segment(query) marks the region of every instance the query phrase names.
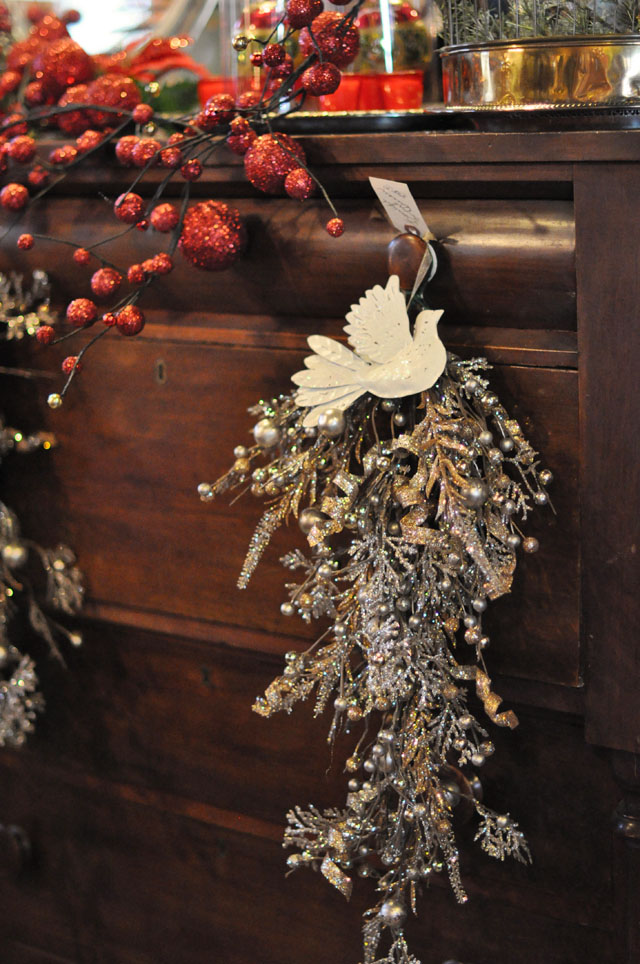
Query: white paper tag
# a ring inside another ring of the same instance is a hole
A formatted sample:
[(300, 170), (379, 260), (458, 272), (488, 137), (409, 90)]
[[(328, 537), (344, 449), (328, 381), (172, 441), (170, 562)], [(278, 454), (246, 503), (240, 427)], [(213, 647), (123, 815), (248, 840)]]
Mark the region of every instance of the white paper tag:
[(383, 207), (388, 218), (397, 231), (401, 233), (412, 231), (427, 241), (435, 238), (423, 218), (407, 184), (403, 182), (371, 177), (369, 179), (372, 187)]

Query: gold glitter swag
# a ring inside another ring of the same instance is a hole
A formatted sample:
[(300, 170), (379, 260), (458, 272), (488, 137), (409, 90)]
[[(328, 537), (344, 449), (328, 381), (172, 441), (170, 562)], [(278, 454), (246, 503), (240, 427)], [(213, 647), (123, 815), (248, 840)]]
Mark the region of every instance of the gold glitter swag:
[[(403, 930), (408, 907), (416, 914), (416, 897), (432, 874), (446, 869), (457, 901), (466, 902), (454, 829), (455, 808), (464, 802), (474, 808), (480, 820), (475, 839), (491, 857), (530, 860), (527, 843), (515, 820), (483, 805), (474, 792), (479, 784), (475, 771), (495, 751), (487, 733), (468, 708), (466, 683), (472, 684), (492, 724), (513, 728), (518, 722), (513, 712), (501, 712), (485, 665), (484, 651), (489, 642), (481, 623), (488, 601), (510, 591), (518, 547), (536, 552), (537, 539), (523, 537), (518, 525), (534, 504), (547, 504), (551, 472), (538, 469), (537, 455), (488, 386), (485, 359), (462, 361), (450, 355), (444, 373), (430, 390), (397, 401), (365, 395), (345, 412), (328, 411), (324, 430), (302, 428), (305, 412), (292, 395), (261, 402), (249, 411), (259, 419), (254, 431), (257, 445), (236, 447), (233, 467), (218, 482), (198, 486), (202, 500), (250, 482), (252, 494), (270, 501), (254, 535), (237, 585), (245, 588), (275, 530), (293, 514), (307, 538), (312, 553), (290, 551), (281, 562), (299, 575), (281, 609), (284, 615), (328, 619), (331, 627), (304, 653), (288, 652), (284, 671), (255, 703), (254, 710), (266, 717), (314, 694), (316, 716), (331, 702), (330, 742), (341, 728), (365, 730), (345, 764), (349, 777), (345, 809), (294, 808), (289, 814), (283, 846), (297, 849), (287, 860), (290, 869), (308, 866), (319, 871), (348, 899), (356, 876), (375, 879), (378, 901), (364, 916), (364, 964), (420, 964), (408, 949)], [(460, 631), (474, 659), (471, 664), (454, 654)], [(385, 957), (379, 949), (385, 930), (391, 943)]]

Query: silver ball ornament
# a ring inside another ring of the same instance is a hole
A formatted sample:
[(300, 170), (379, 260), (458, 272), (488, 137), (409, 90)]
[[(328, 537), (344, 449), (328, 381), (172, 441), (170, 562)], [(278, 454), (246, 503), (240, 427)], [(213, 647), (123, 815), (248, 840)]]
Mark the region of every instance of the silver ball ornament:
[(499, 445), (500, 448), (503, 453), (507, 454), (513, 451), (515, 447), (515, 444), (511, 438), (504, 438), (500, 440)]
[(21, 567), (26, 563), (28, 556), (28, 551), (26, 547), (18, 543), (9, 543), (2, 548), (2, 558), (5, 564), (11, 569)]
[(257, 422), (253, 429), (254, 438), (257, 444), (266, 448), (270, 448), (274, 446), (279, 442), (281, 435), (280, 429), (272, 419), (265, 417)]
[(469, 507), (480, 507), (485, 503), (489, 495), (489, 491), (486, 485), (479, 481), (473, 481), (467, 485), (461, 490), (461, 494), (464, 501)]
[(390, 899), (383, 902), (379, 912), (380, 919), (389, 927), (400, 927), (403, 923), (406, 917), (406, 911), (402, 903), (394, 899)]
[(321, 412), (318, 418), (318, 427), (319, 431), (331, 438), (336, 438), (342, 435), (346, 427), (346, 418), (344, 412), (336, 408), (328, 408)]
[(493, 441), (493, 435), (490, 430), (485, 430), (480, 432), (478, 436), (478, 442), (485, 446), (490, 446)]
[(326, 514), (319, 510), (313, 507), (309, 507), (302, 510), (298, 519), (300, 529), (306, 536), (315, 526), (319, 526), (327, 520)]
[(286, 601), (281, 604), (280, 609), (282, 615), (287, 616), (291, 616), (295, 613), (295, 608), (291, 602)]

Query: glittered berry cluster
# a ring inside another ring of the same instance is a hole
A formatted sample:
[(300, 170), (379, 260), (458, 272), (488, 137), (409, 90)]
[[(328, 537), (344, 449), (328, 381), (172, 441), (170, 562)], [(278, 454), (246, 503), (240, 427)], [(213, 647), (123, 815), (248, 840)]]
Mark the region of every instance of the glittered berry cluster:
[[(129, 338), (144, 330), (143, 292), (156, 278), (172, 272), (176, 251), (199, 270), (218, 271), (230, 267), (244, 251), (248, 236), (239, 214), (233, 207), (210, 199), (190, 204), (190, 185), (199, 179), (215, 150), (229, 151), (243, 157), (245, 176), (257, 190), (302, 201), (320, 191), (332, 211), (325, 230), (334, 238), (340, 237), (345, 228), (327, 193), (309, 168), (301, 143), (273, 127), (275, 116), (300, 109), (308, 98), (336, 91), (342, 77), (341, 69), (353, 61), (360, 46), (355, 19), (361, 3), (355, 3), (348, 13), (324, 10), (322, 0), (288, 0), (284, 14), (265, 39), (236, 35), (232, 47), (248, 57), (259, 82), (236, 96), (219, 92), (189, 116), (178, 119), (157, 112), (152, 104), (154, 87), (142, 83), (168, 55), (182, 57), (189, 69), (201, 70), (180, 51), (186, 38), (150, 41), (138, 52), (90, 57), (68, 34), (67, 25), (78, 17), (72, 12), (60, 18), (33, 10), (31, 34), (8, 49), (5, 71), (0, 76), (0, 171), (6, 178), (0, 192), (0, 207), (6, 214), (6, 227), (11, 230), (29, 208), (81, 164), (115, 153), (115, 163), (133, 170), (129, 189), (113, 200), (114, 234), (86, 248), (71, 238), (53, 238), (25, 231), (18, 236), (17, 247), (26, 252), (42, 241), (65, 244), (76, 264), (90, 269), (84, 290), (79, 290), (65, 310), (66, 331), (60, 334), (49, 325), (42, 325), (35, 336), (45, 346), (98, 326), (91, 339), (62, 362), (65, 385), (49, 396), (50, 407), (59, 408), (74, 377), (81, 371), (85, 353), (112, 329)], [(124, 231), (152, 231), (159, 239), (158, 251), (151, 257), (120, 266), (104, 258), (103, 245), (120, 234)], [(153, 168), (166, 172), (151, 200), (145, 199), (141, 185)], [(63, 139), (45, 149), (37, 134), (55, 126)], [(164, 201), (162, 192), (173, 178), (182, 183), (177, 201)]]

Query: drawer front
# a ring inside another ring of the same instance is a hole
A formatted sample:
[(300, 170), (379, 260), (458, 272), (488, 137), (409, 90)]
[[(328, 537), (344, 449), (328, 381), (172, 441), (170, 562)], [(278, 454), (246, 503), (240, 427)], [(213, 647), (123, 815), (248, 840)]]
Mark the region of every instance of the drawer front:
[[(14, 462), (9, 499), (19, 510), (26, 491), (31, 534), (51, 540), (51, 529), (75, 547), (86, 576), (90, 600), (127, 609), (135, 621), (135, 610), (169, 614), (184, 620), (220, 622), (260, 633), (311, 635), (298, 620), (283, 620), (279, 610), (286, 575), (278, 560), (293, 545), (305, 546), (295, 523), (278, 533), (247, 591), (239, 592), (234, 584), (262, 506), (248, 494), (234, 504), (225, 497), (205, 506), (196, 496), (197, 483), (217, 477), (231, 464), (233, 446), (247, 440), (252, 421), (245, 409), (258, 399), (288, 388), (291, 374), (300, 367), (301, 353), (285, 350), (147, 339), (125, 342), (116, 335), (98, 347), (60, 413), (48, 413), (42, 399), (34, 424), (42, 417), (61, 443), (55, 451), (36, 456), (39, 472), (34, 478), (33, 462)], [(558, 515), (547, 509), (537, 511), (526, 530), (540, 538), (541, 552), (520, 558), (512, 595), (491, 605), (486, 622), (492, 641), (491, 661), (494, 672), (573, 686), (579, 681), (578, 595), (577, 382), (575, 371), (501, 365), (494, 371), (495, 388), (522, 424), (557, 479), (552, 494)], [(165, 381), (160, 385), (154, 375), (161, 360)]]
[[(358, 880), (350, 905), (318, 875), (303, 872), (285, 878), (284, 854), (276, 836), (259, 820), (220, 821), (220, 813), (209, 805), (120, 785), (106, 785), (93, 778), (78, 779), (49, 767), (23, 766), (7, 759), (0, 768), (4, 790), (0, 806), (0, 819), (21, 823), (32, 839), (34, 861), (17, 879), (3, 884), (2, 930), (7, 942), (22, 940), (29, 921), (29, 944), (81, 964), (201, 964), (202, 960), (241, 964), (256, 960), (264, 964), (329, 964), (360, 959), (358, 927), (360, 914), (373, 900), (372, 883)], [(452, 958), (472, 964), (541, 964), (613, 964), (609, 819), (613, 792), (605, 761), (583, 747), (580, 731), (570, 726), (527, 719), (521, 741), (510, 757), (500, 746), (503, 770), (486, 776), (488, 794), (503, 788), (512, 764), (517, 765), (519, 789), (510, 801), (528, 833), (535, 857), (533, 868), (496, 863), (478, 851), (462, 869), (472, 900), (463, 907), (456, 905), (444, 880), (437, 880), (420, 901), (420, 917), (408, 926), (413, 947), (424, 964), (440, 964)]]
[[(320, 201), (303, 204), (285, 199), (233, 199), (248, 226), (249, 244), (246, 254), (231, 270), (218, 274), (195, 270), (176, 254), (176, 271), (155, 283), (143, 299), (148, 307), (172, 312), (176, 329), (185, 311), (199, 311), (210, 315), (231, 314), (235, 320), (244, 315), (268, 315), (282, 319), (280, 327), (314, 318), (313, 332), (318, 327), (316, 319), (341, 318), (366, 289), (386, 278), (387, 245), (395, 233), (369, 198), (339, 203), (348, 230), (338, 241), (325, 232), (326, 208)], [(440, 239), (440, 268), (429, 293), (436, 306), (446, 308), (446, 323), (552, 330), (576, 329), (574, 208), (570, 201), (524, 200), (420, 200), (420, 210), (435, 236)], [(40, 234), (57, 235), (64, 229), (79, 243), (90, 245), (114, 233), (116, 224), (103, 200), (67, 199), (50, 202), (32, 215), (31, 227)], [(40, 244), (31, 255), (16, 251), (7, 242), (3, 270), (37, 265), (51, 272), (56, 300), (65, 305), (70, 298), (88, 294), (89, 269), (78, 269), (69, 257), (61, 260), (59, 246)], [(103, 249), (106, 256), (125, 266), (150, 256), (167, 244), (157, 234), (136, 232)], [(535, 298), (525, 296), (535, 290)]]

